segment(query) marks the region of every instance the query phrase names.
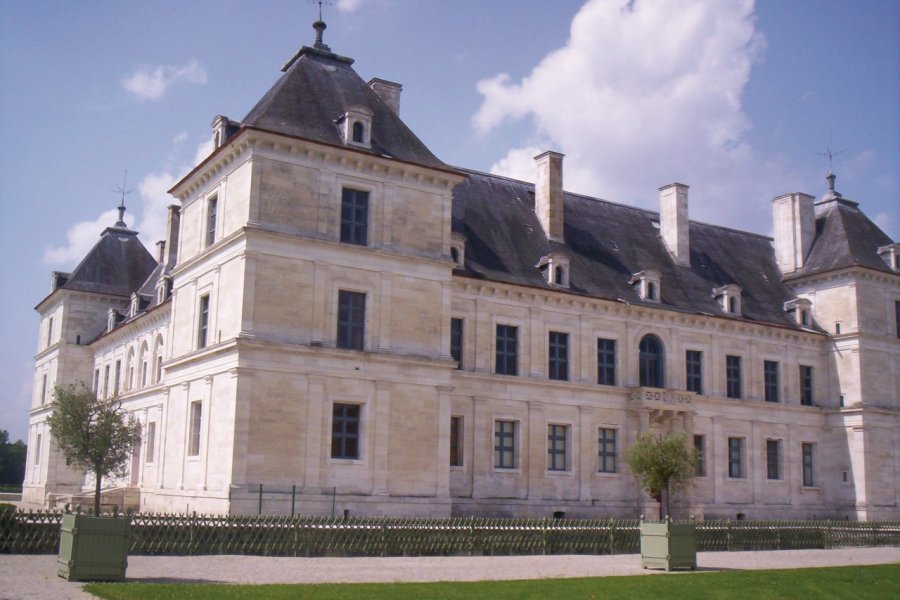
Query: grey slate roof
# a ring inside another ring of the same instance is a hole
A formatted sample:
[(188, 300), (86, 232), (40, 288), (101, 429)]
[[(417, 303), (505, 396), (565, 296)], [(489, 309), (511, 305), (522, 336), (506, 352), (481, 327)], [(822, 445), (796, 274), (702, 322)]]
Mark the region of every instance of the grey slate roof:
[(877, 248), (893, 243), (891, 239), (860, 210), (857, 203), (838, 196), (828, 195), (816, 203), (816, 234), (812, 246), (803, 266), (787, 278), (791, 279), (848, 267), (859, 266), (886, 272), (892, 272), (888, 266), (878, 255)]
[(145, 282), (157, 263), (139, 240), (135, 231), (120, 227), (109, 227), (102, 232), (100, 239), (73, 271), (65, 283), (59, 287), (67, 289), (128, 297)]
[(447, 169), (446, 165), (432, 154), (428, 149), (375, 92), (371, 90), (351, 67), (353, 60), (315, 48), (303, 47), (295, 58), (286, 65), (286, 71), (243, 120), (243, 125), (332, 145), (344, 146), (336, 121), (352, 106), (361, 106), (373, 111), (370, 153), (426, 166)]
[(798, 327), (793, 318), (784, 312), (784, 303), (796, 297), (783, 282), (775, 260), (771, 239), (760, 235), (694, 222), (690, 222), (691, 267), (680, 267), (674, 263), (659, 234), (658, 213), (569, 193), (564, 194), (565, 246), (548, 241), (534, 212), (534, 188), (532, 184), (460, 168), (468, 177), (453, 192), (453, 230), (466, 236), (465, 266), (456, 274), (539, 288), (551, 288), (536, 265), (542, 257), (554, 250), (564, 251), (570, 258), (570, 291), (587, 296), (645, 304), (630, 281), (632, 275), (642, 270), (656, 269), (661, 275), (661, 307), (682, 311), (727, 316), (712, 296), (712, 289), (732, 282), (742, 287), (742, 315), (745, 319), (794, 328)]

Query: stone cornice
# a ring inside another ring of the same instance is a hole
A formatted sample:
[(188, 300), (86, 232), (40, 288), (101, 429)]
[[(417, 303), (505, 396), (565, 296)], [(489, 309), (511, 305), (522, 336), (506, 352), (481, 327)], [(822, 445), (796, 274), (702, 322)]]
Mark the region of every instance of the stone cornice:
[(872, 281), (897, 285), (900, 285), (900, 274), (891, 272), (887, 272), (860, 266), (853, 266), (840, 269), (818, 273), (813, 273), (795, 277), (789, 277), (784, 279), (784, 283), (792, 288), (800, 286), (823, 283), (832, 280), (836, 280), (844, 278), (853, 278), (865, 281)]

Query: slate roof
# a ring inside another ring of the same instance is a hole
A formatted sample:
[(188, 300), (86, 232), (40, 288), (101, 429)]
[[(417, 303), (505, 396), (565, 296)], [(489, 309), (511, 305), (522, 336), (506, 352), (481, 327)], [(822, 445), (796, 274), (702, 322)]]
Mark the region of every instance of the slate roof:
[(133, 292), (138, 290), (155, 268), (157, 262), (138, 239), (137, 232), (123, 227), (109, 227), (102, 232), (100, 239), (73, 271), (66, 281), (59, 288), (128, 297)]
[[(588, 296), (658, 306), (681, 311), (734, 317), (724, 312), (712, 295), (712, 289), (732, 282), (742, 288), (742, 318), (786, 327), (799, 328), (793, 318), (784, 312), (784, 303), (796, 297), (784, 283), (776, 263), (771, 239), (760, 235), (696, 222), (690, 222), (691, 267), (681, 267), (675, 264), (659, 235), (659, 213), (569, 193), (564, 194), (565, 245), (549, 242), (534, 211), (534, 188), (532, 184), (470, 170), (460, 169), (468, 178), (453, 191), (453, 230), (466, 236), (465, 266), (456, 274), (525, 286), (550, 288), (537, 264), (542, 257), (554, 250), (565, 252), (570, 258), (570, 292)], [(634, 273), (653, 268), (661, 274), (661, 303), (647, 303), (640, 298), (636, 286), (629, 283)]]
[(243, 125), (332, 145), (345, 146), (337, 122), (351, 106), (362, 106), (372, 111), (371, 151), (354, 147), (354, 149), (425, 166), (446, 169), (446, 165), (435, 156), (351, 67), (353, 60), (324, 50), (304, 46), (285, 67), (285, 72), (243, 120)]
[(843, 198), (838, 195), (828, 194), (815, 205), (816, 223), (816, 234), (809, 253), (802, 267), (785, 279), (794, 279), (805, 276), (854, 266), (863, 267), (886, 272), (893, 272), (881, 258), (876, 249), (894, 242), (858, 208), (858, 203)]

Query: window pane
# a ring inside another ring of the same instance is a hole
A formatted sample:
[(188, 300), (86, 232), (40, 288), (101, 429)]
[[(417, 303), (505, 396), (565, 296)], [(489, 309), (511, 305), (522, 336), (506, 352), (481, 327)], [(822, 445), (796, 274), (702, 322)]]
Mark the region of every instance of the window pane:
[(206, 244), (207, 246), (212, 245), (215, 241), (216, 236), (217, 212), (217, 198), (213, 197), (208, 200), (207, 207), (207, 231)]
[(598, 443), (599, 451), (599, 472), (610, 473), (616, 472), (616, 429), (611, 429), (601, 428), (599, 431)]
[(567, 468), (567, 457), (566, 452), (568, 427), (563, 425), (548, 425), (548, 469), (556, 471), (565, 471)]
[(568, 334), (564, 333), (551, 331), (549, 334), (549, 378), (552, 380), (568, 380)]
[(463, 466), (462, 439), (462, 435), (463, 417), (457, 416), (451, 417), (450, 430), (450, 466)]
[(662, 344), (655, 336), (649, 335), (642, 338), (639, 348), (639, 367), (640, 385), (647, 387), (664, 387), (664, 360)]
[(773, 361), (764, 361), (764, 380), (765, 402), (779, 402), (779, 366), (777, 362)]
[(344, 188), (342, 192), (340, 242), (366, 246), (367, 242), (368, 214), (368, 192)]
[(597, 340), (598, 384), (605, 385), (616, 385), (615, 369), (616, 355), (615, 348), (616, 344), (615, 340), (601, 338)]
[(702, 352), (689, 350), (686, 353), (686, 390), (702, 394)]
[(801, 405), (809, 406), (813, 406), (813, 368), (810, 366), (800, 365), (800, 393)]
[(771, 480), (776, 480), (781, 479), (781, 443), (777, 440), (767, 440), (766, 448), (767, 456), (767, 478)]
[(338, 300), (338, 316), (336, 344), (338, 348), (364, 350), (365, 313), (366, 294), (352, 291), (340, 290)]
[(802, 448), (803, 487), (811, 487), (815, 485), (814, 470), (814, 450), (815, 444), (809, 443), (803, 443)]
[[(200, 297), (199, 308), (199, 313), (197, 331), (197, 349), (203, 348), (207, 345), (208, 339), (209, 311), (210, 302), (209, 295), (204, 295)], [(142, 385), (146, 385), (146, 358), (142, 367)]]
[(743, 458), (743, 438), (728, 438), (728, 460), (729, 478), (743, 478), (742, 462)]
[(359, 459), (360, 405), (354, 404), (343, 404), (337, 403), (333, 405), (331, 458)]
[(505, 325), (497, 325), (496, 330), (496, 343), (495, 372), (498, 374), (513, 375), (517, 375), (517, 327)]
[(495, 468), (511, 469), (516, 467), (515, 446), (515, 439), (516, 421), (495, 421), (495, 460), (494, 464)]
[(742, 396), (741, 356), (726, 355), (726, 395), (730, 398), (740, 399)]
[(457, 318), (451, 318), (451, 357), (458, 362), (457, 368), (462, 369), (462, 364), (463, 332), (464, 323), (463, 319)]

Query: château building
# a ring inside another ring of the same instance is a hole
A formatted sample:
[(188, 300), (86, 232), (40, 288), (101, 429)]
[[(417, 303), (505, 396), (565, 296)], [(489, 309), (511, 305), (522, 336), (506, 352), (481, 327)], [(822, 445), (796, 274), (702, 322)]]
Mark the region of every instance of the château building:
[(689, 220), (687, 184), (661, 186), (658, 213), (564, 191), (562, 154), (548, 151), (534, 158), (535, 184), (447, 165), (433, 155), (400, 118), (401, 85), (376, 78), (367, 83), (321, 40), (325, 23), (318, 22), (316, 44), (302, 47), (283, 67), (281, 77), (240, 122), (219, 115), (212, 123), (215, 150), (171, 189), (167, 236), (152, 256), (120, 217), (71, 273), (53, 273), (52, 290), (35, 308), (41, 317), (24, 494), (26, 502), (57, 506), (92, 488), (90, 476), (67, 466), (46, 427), (54, 386), (84, 381), (103, 397), (119, 396), (142, 430), (125, 478), (108, 480), (104, 500), (149, 511), (239, 513), (290, 512), (292, 496), (298, 513), (380, 515), (634, 516), (654, 510), (624, 463), (623, 453), (641, 431), (683, 432), (702, 457), (694, 483), (674, 504), (675, 514), (733, 518), (900, 518), (900, 248), (850, 200), (836, 191), (834, 174), (821, 198), (794, 192), (773, 199), (774, 238)]

